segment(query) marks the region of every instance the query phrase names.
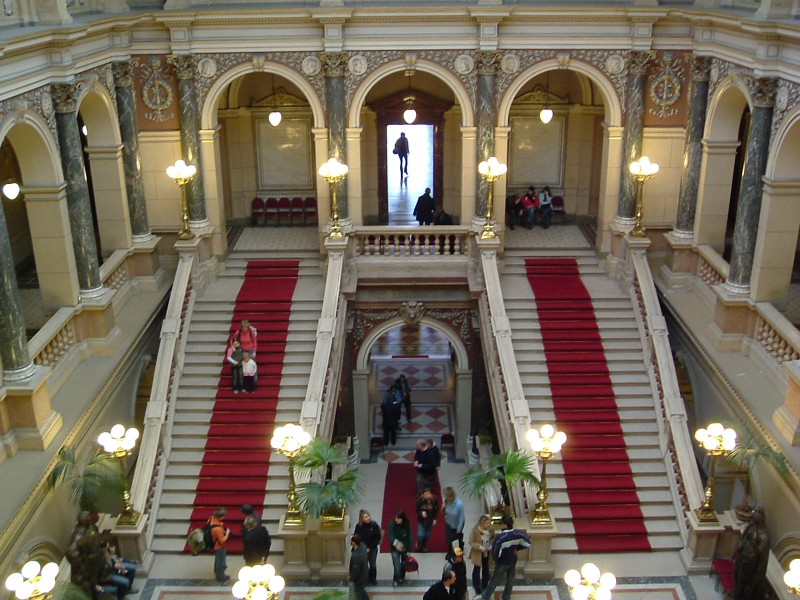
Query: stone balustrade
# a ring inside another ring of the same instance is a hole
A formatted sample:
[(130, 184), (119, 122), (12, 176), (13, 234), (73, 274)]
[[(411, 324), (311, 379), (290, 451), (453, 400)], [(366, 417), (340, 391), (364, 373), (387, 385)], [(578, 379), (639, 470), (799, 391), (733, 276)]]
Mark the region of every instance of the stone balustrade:
[(119, 289), (130, 280), (130, 273), (127, 259), (130, 253), (125, 250), (116, 250), (100, 267), (100, 276), (104, 286), (113, 289)]
[(468, 238), (472, 235), (468, 229), (449, 226), (426, 226), (422, 227), (360, 227), (350, 235), (354, 243), (354, 256), (384, 256), (388, 257), (439, 256), (464, 256), (468, 251)]

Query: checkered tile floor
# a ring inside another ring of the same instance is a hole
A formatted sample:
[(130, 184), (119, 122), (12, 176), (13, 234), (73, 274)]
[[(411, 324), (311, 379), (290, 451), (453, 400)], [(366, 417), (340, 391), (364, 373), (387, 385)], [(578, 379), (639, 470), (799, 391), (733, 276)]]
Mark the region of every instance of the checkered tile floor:
[(377, 363), (377, 390), (386, 390), (401, 374), (405, 374), (412, 391), (412, 402), (414, 398), (414, 391), (429, 390), (442, 390), (447, 389), (450, 379), (450, 362), (421, 359), (413, 362), (405, 362), (393, 361), (389, 363)]
[[(381, 457), (383, 461), (395, 463), (413, 463), (414, 447), (417, 440), (431, 438), (439, 442), (442, 435), (452, 432), (452, 405), (438, 404), (436, 405), (428, 405), (412, 406), (412, 422), (406, 423), (404, 411), (401, 421), (401, 429), (398, 433), (397, 446), (386, 448)], [(382, 438), (381, 413), (379, 406), (372, 406), (372, 436)]]

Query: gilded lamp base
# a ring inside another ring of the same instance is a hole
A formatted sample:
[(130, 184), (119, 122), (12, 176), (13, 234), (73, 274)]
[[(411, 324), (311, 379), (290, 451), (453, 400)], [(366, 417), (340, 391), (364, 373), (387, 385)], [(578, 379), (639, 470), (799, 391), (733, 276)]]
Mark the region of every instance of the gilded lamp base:
[(286, 513), (284, 521), (284, 527), (303, 527), (305, 524), (305, 515), (298, 510), (294, 509), (289, 509)]
[(138, 524), (142, 514), (134, 510), (129, 511), (125, 511), (121, 513), (117, 521), (117, 527), (122, 528), (135, 528)]

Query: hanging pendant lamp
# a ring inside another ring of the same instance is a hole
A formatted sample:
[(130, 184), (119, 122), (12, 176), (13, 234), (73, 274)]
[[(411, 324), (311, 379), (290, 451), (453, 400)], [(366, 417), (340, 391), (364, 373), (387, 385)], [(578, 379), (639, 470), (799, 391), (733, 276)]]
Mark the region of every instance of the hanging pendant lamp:
[(553, 110), (549, 108), (549, 70), (546, 75), (545, 100), (545, 104), (544, 108), (540, 112), (540, 119), (544, 124), (548, 124), (552, 119), (554, 115)]
[(282, 120), (282, 113), (278, 109), (276, 105), (275, 95), (274, 78), (274, 72), (272, 75), (272, 83), (271, 85), (272, 89), (271, 93), (272, 99), (272, 110), (269, 115), (268, 119), (271, 125), (275, 127), (275, 126), (279, 125)]
[(406, 109), (403, 113), (403, 119), (409, 125), (414, 123), (418, 114), (414, 108), (415, 97), (411, 92), (411, 76), (414, 72), (407, 68), (406, 73), (408, 81), (408, 91), (404, 101), (406, 105)]

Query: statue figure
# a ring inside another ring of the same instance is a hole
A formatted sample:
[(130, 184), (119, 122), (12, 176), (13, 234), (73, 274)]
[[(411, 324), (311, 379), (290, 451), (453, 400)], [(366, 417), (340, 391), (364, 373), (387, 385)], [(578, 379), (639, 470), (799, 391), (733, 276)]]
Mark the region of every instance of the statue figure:
[(65, 556), (71, 565), (71, 582), (83, 589), (93, 598), (98, 598), (97, 585), (101, 577), (104, 566), (104, 560), (100, 545), (101, 540), (99, 531), (92, 520), (88, 511), (83, 511), (79, 515)]
[(734, 571), (735, 583), (734, 600), (764, 600), (766, 589), (766, 573), (770, 550), (769, 535), (764, 520), (764, 510), (760, 505), (753, 508), (750, 522), (741, 537), (734, 559)]

